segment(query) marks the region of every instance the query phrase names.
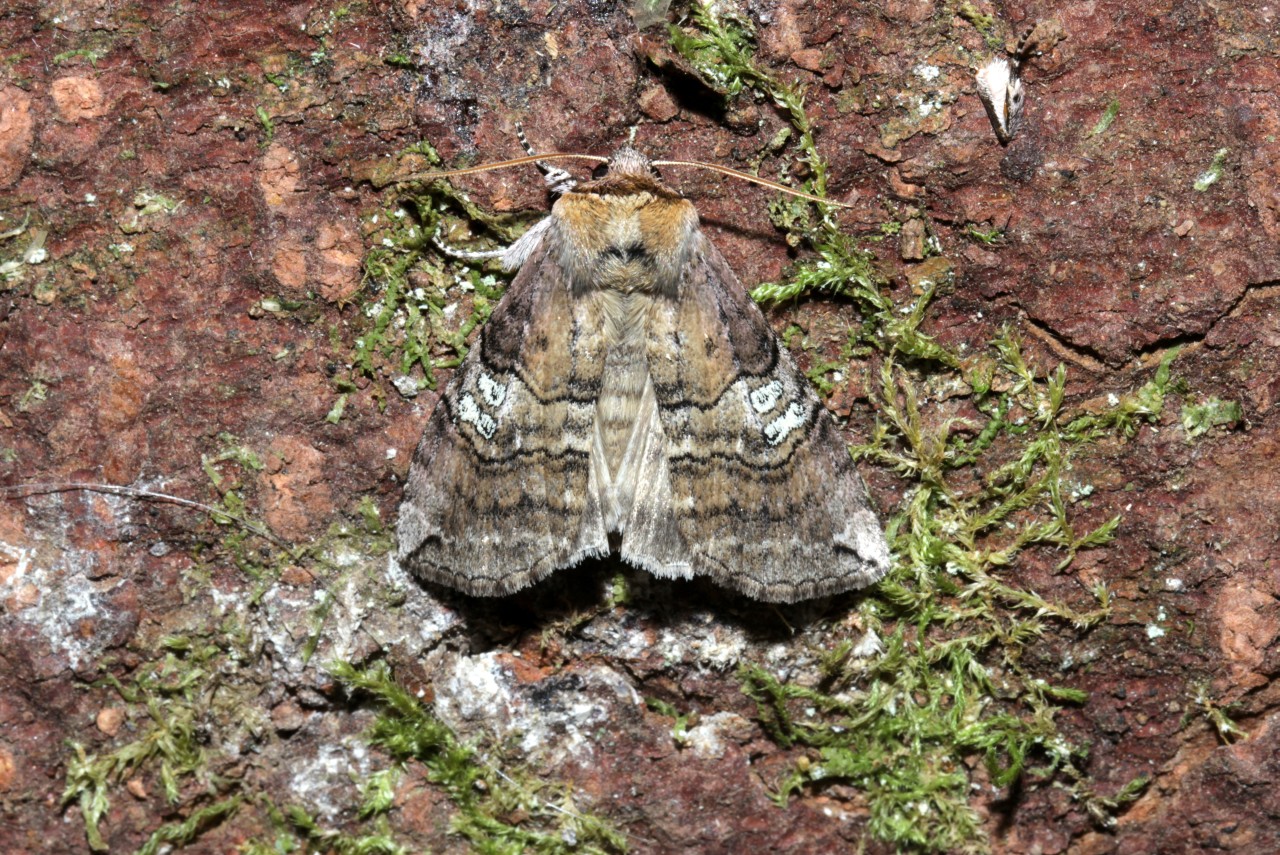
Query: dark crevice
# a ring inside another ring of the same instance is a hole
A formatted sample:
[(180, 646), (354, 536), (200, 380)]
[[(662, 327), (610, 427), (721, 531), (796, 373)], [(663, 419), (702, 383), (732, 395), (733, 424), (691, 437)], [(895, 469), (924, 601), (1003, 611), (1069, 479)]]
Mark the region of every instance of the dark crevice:
[(1035, 337), (1064, 359), (1092, 373), (1099, 374), (1105, 373), (1112, 367), (1104, 355), (1094, 348), (1083, 344), (1068, 343), (1055, 331), (1044, 324), (1024, 314), (1024, 319), (1029, 329)]

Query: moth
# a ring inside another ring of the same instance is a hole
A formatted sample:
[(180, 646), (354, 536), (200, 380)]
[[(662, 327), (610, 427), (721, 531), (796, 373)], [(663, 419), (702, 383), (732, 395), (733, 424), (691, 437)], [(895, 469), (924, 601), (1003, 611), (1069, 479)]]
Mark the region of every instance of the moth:
[(1037, 44), (1032, 34), (1038, 31), (1034, 26), (1022, 36), (1010, 58), (993, 57), (976, 74), (977, 91), (1001, 145), (1007, 145), (1021, 128), (1025, 94), (1021, 73), (1022, 66)]
[[(867, 586), (883, 577), (890, 565), (887, 544), (839, 429), (718, 250), (703, 235), (694, 205), (661, 181), (648, 158), (626, 146), (610, 157), (604, 177), (578, 184), (562, 170), (548, 170), (548, 183), (561, 192), (550, 214), (501, 254), (518, 273), (439, 399), (413, 457), (397, 525), (399, 563), (422, 578), (480, 596), (509, 594), (591, 557), (617, 551), (624, 560), (661, 578), (685, 579), (700, 575), (759, 600), (786, 603)], [(489, 167), (540, 161), (536, 155)]]

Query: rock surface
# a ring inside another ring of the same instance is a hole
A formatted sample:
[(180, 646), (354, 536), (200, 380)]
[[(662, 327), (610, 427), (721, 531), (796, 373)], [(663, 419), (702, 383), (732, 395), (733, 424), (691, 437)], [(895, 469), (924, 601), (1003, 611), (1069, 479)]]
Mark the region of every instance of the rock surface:
[[(1280, 69), (1275, 5), (1229, 2), (1016, 4), (997, 30), (1015, 35), (1043, 12), (1066, 36), (1027, 64), (1026, 128), (1002, 149), (972, 88), (974, 60), (992, 54), (979, 32), (942, 3), (763, 0), (743, 5), (757, 24), (761, 61), (804, 86), (835, 196), (855, 204), (840, 223), (860, 235), (912, 208), (909, 252), (895, 239), (876, 248), (899, 297), (925, 279), (916, 262), (936, 239), (953, 287), (935, 302), (924, 328), (948, 345), (982, 346), (1005, 321), (1015, 323), (1037, 365), (1068, 365), (1070, 399), (1085, 402), (1140, 383), (1166, 348), (1180, 344), (1178, 395), (1161, 423), (1075, 463), (1102, 518), (1124, 515), (1115, 544), (1084, 553), (1065, 578), (1033, 562), (1013, 569), (1043, 595), (1106, 583), (1115, 599), (1110, 620), (1087, 635), (1044, 639), (1039, 670), (1091, 693), (1063, 722), (1073, 740), (1091, 745), (1088, 773), (1107, 794), (1141, 774), (1153, 782), (1111, 829), (1100, 829), (1081, 806), (1049, 786), (983, 807), (993, 848), (1005, 852), (1279, 852), (1280, 645)], [(626, 4), (561, 1), (447, 4), (407, 2), (336, 7), (286, 4), (18, 3), (0, 18), (0, 234), (0, 263), (24, 259), (0, 279), (0, 476), (5, 484), (95, 480), (216, 502), (230, 488), (253, 497), (247, 512), (296, 545), (352, 522), (361, 496), (391, 521), (414, 444), (435, 395), (404, 398), (373, 382), (336, 388), (358, 329), (369, 219), (389, 201), (368, 176), (424, 138), (450, 163), (516, 157), (515, 123), (544, 149), (610, 153), (636, 128), (636, 145), (655, 155), (752, 168), (786, 121), (747, 96), (724, 111), (650, 48), (662, 31), (635, 32)], [(732, 671), (742, 661), (769, 661), (781, 674), (814, 671), (822, 625), (857, 599), (778, 612), (703, 585), (656, 582), (631, 571), (628, 603), (608, 608), (609, 564), (582, 567), (505, 602), (474, 602), (420, 586), (358, 550), (330, 548), (324, 584), (297, 562), (261, 579), (202, 555), (224, 533), (192, 509), (82, 491), (0, 499), (0, 851), (88, 851), (78, 806), (61, 802), (76, 743), (100, 754), (147, 730), (149, 718), (102, 679), (135, 680), (166, 650), (189, 666), (217, 633), (250, 637), (261, 659), (199, 677), (220, 686), (202, 742), (208, 774), (243, 782), (340, 829), (356, 823), (356, 778), (388, 765), (359, 738), (373, 713), (343, 699), (323, 663), (383, 657), (420, 684), (442, 720), (465, 739), (501, 741), (538, 776), (573, 786), (575, 803), (625, 829), (634, 851), (833, 851), (857, 845), (867, 820), (856, 795), (806, 790), (779, 809), (769, 797), (801, 753), (769, 741)], [(768, 196), (692, 172), (678, 182), (745, 283), (779, 278), (793, 257), (766, 222)], [(102, 829), (113, 851), (129, 851), (200, 803), (195, 779), (170, 802), (156, 774), (115, 781)], [(418, 770), (399, 782), (392, 825), (412, 849), (465, 852), (441, 789)], [(465, 181), (477, 203), (504, 211), (544, 211), (547, 197), (537, 176), (513, 169)], [(189, 843), (187, 852), (224, 852), (274, 831), (268, 813), (245, 806)], [(1242, 418), (1190, 441), (1178, 425), (1177, 404), (1213, 397), (1239, 402)], [(799, 318), (813, 341), (843, 341), (843, 305), (818, 301), (773, 312), (779, 331)], [(649, 697), (701, 715), (681, 743)], [(890, 472), (866, 471), (877, 501), (891, 511), (900, 497)], [(857, 393), (836, 390), (857, 435), (870, 427)], [(1203, 712), (1212, 705), (1248, 739), (1225, 741)], [(965, 237), (971, 227), (1003, 236), (989, 247)], [(258, 469), (233, 449), (256, 450)], [(343, 394), (342, 419), (326, 420)]]

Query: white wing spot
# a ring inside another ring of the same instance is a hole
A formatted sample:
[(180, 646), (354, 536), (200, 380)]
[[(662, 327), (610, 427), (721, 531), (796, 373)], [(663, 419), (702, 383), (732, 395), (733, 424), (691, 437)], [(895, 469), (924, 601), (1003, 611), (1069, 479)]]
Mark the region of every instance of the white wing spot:
[(749, 398), (752, 407), (758, 414), (763, 414), (773, 409), (782, 395), (784, 388), (780, 380), (775, 380), (751, 392)]
[(772, 445), (777, 445), (796, 428), (802, 427), (808, 422), (806, 409), (800, 402), (793, 402), (783, 414), (768, 424), (764, 429), (764, 434), (768, 442)]
[(486, 373), (481, 373), (477, 383), (482, 397), (486, 403), (495, 408), (501, 405), (505, 397), (507, 389), (506, 385), (499, 382)]
[(496, 430), (496, 422), (492, 417), (480, 410), (473, 396), (465, 393), (459, 400), (458, 404), (457, 417), (460, 421), (472, 424), (480, 435), (486, 439), (491, 439)]

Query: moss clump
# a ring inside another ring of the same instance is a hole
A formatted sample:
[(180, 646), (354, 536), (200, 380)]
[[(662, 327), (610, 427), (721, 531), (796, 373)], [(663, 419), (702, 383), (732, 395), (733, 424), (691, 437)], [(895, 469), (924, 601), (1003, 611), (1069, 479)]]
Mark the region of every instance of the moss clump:
[[(537, 792), (544, 786), (524, 784), (494, 766), (473, 746), (463, 742), (419, 700), (395, 681), (385, 664), (362, 669), (341, 662), (331, 666), (332, 673), (353, 693), (370, 698), (378, 710), (378, 717), (366, 735), (367, 740), (402, 764), (421, 763), (430, 781), (443, 789), (459, 809), (452, 822), (454, 832), (464, 836), (478, 852), (603, 853), (627, 851), (625, 838), (599, 818), (574, 810), (565, 791), (554, 803)], [(365, 813), (378, 813), (377, 805), (390, 804), (381, 792), (386, 782), (378, 782), (371, 798), (366, 790)]]
[(1117, 98), (1113, 98), (1105, 109), (1098, 121), (1091, 129), (1087, 135), (1089, 137), (1099, 136), (1108, 130), (1119, 115), (1121, 107), (1120, 102)]
[(981, 245), (990, 246), (995, 246), (1001, 244), (1004, 239), (1004, 234), (1003, 230), (994, 227), (990, 228), (984, 228), (975, 223), (971, 223), (966, 225), (964, 232), (965, 235)]
[(1185, 403), (1181, 411), (1181, 423), (1190, 440), (1203, 435), (1216, 427), (1233, 427), (1243, 420), (1243, 411), (1239, 402), (1222, 400), (1216, 397), (1209, 397), (1197, 403)]
[[(227, 646), (204, 639), (173, 637), (161, 641), (162, 657), (143, 667), (127, 684), (110, 675), (94, 685), (112, 687), (127, 704), (135, 738), (109, 752), (89, 754), (82, 744), (71, 742), (63, 800), (80, 806), (89, 847), (95, 851), (108, 850), (99, 827), (110, 806), (110, 791), (127, 780), (146, 772), (159, 778), (167, 804), (177, 805), (189, 784), (215, 796), (211, 802), (197, 805), (186, 821), (158, 829), (140, 851), (153, 852), (163, 843), (186, 842), (197, 837), (201, 830), (233, 813), (240, 801), (236, 795), (227, 796), (228, 784), (210, 772), (207, 749), (200, 730), (213, 712), (212, 674), (223, 667)], [(217, 681), (222, 690), (218, 703), (228, 703), (233, 693), (226, 682)]]
[[(489, 214), (444, 181), (406, 177), (404, 168), (419, 174), (441, 166), (440, 156), (426, 141), (407, 147), (387, 170), (379, 170), (370, 178), (376, 187), (396, 186), (398, 193), (384, 208), (364, 218), (365, 237), (373, 245), (364, 262), (366, 288), (356, 307), (359, 314), (352, 325), (359, 331), (352, 344), (336, 329), (331, 333), (332, 346), (344, 356), (349, 370), (335, 378), (336, 401), (326, 420), (334, 424), (342, 419), (349, 396), (372, 379), (371, 394), (380, 402), (384, 400), (388, 383), (406, 398), (436, 387), (436, 368), (454, 368), (467, 353), (466, 339), (483, 322), (505, 289), (505, 283), (488, 264), (463, 268), (443, 263), (432, 239), (465, 241), (463, 232), (480, 231), (503, 245), (513, 242), (527, 224), (522, 219)], [(340, 8), (311, 26), (308, 31), (320, 38), (323, 53), (332, 49), (337, 24), (350, 13)], [(392, 67), (413, 69), (420, 65), (408, 44), (391, 47), (383, 61)], [(317, 63), (316, 53), (311, 54), (310, 67)]]
[[(385, 176), (376, 181), (405, 188), (395, 203), (366, 218), (365, 229), (374, 246), (365, 257), (365, 279), (371, 299), (360, 307), (365, 321), (348, 357), (352, 376), (391, 382), (401, 394), (410, 398), (423, 388), (436, 388), (435, 369), (456, 367), (467, 352), (466, 340), (477, 326), (484, 323), (505, 289), (505, 282), (484, 266), (462, 268), (442, 263), (433, 237), (456, 241), (455, 233), (481, 231), (504, 244), (514, 241), (525, 225), (518, 219), (487, 214), (460, 192), (441, 181), (414, 182)], [(400, 161), (431, 167), (441, 163), (429, 144), (423, 143), (403, 151)], [(338, 421), (345, 397), (357, 388), (349, 378), (336, 380), (340, 397), (329, 421)], [(420, 379), (411, 375), (420, 370)]]
[(359, 833), (348, 833), (325, 827), (304, 808), (297, 805), (290, 805), (282, 809), (268, 803), (268, 813), (276, 829), (275, 837), (269, 841), (254, 838), (239, 847), (240, 855), (275, 855), (292, 852), (321, 852), (339, 855), (409, 855), (413, 850), (398, 842), (388, 828), (384, 818), (380, 817), (371, 830)]
[(966, 1), (959, 4), (956, 13), (959, 17), (973, 25), (977, 30), (985, 35), (992, 31), (996, 22), (993, 16), (981, 13), (973, 4)]
[[(251, 617), (241, 612), (159, 639), (149, 658), (123, 678), (108, 674), (93, 684), (93, 688), (113, 690), (122, 703), (129, 739), (107, 750), (90, 752), (80, 743), (71, 743), (63, 800), (80, 806), (89, 847), (97, 852), (108, 849), (101, 827), (111, 806), (112, 792), (128, 781), (158, 780), (167, 803), (184, 814), (184, 820), (159, 826), (137, 851), (151, 854), (166, 846), (188, 843), (242, 809), (246, 802), (262, 802), (263, 796), (240, 781), (222, 778), (212, 770), (218, 765), (215, 745), (260, 741), (270, 726), (257, 703), (262, 687), (263, 649), (249, 623)], [(346, 548), (374, 557), (390, 549), (390, 537), (367, 499), (355, 509), (359, 525), (336, 524), (327, 535), (302, 548), (289, 546), (250, 516), (241, 494), (243, 475), (264, 469), (260, 455), (229, 434), (219, 434), (220, 451), (202, 457), (203, 468), (221, 499), (209, 506), (156, 494), (156, 499), (205, 509), (216, 524), (230, 529), (216, 542), (194, 548), (199, 564), (185, 575), (184, 591), (189, 598), (208, 597), (208, 579), (217, 565), (233, 564), (249, 584), (243, 595), (244, 609), (254, 609), (287, 565), (302, 564), (333, 585), (348, 571), (331, 557)], [(302, 649), (305, 662), (320, 634), (332, 600), (326, 590), (310, 612), (316, 626)], [(222, 734), (218, 740), (207, 739), (211, 729)], [(114, 663), (103, 661), (104, 671)]]
[(1199, 175), (1193, 184), (1193, 189), (1197, 192), (1205, 192), (1220, 179), (1224, 171), (1226, 160), (1230, 152), (1228, 148), (1221, 148), (1215, 152), (1211, 163), (1208, 169)]

